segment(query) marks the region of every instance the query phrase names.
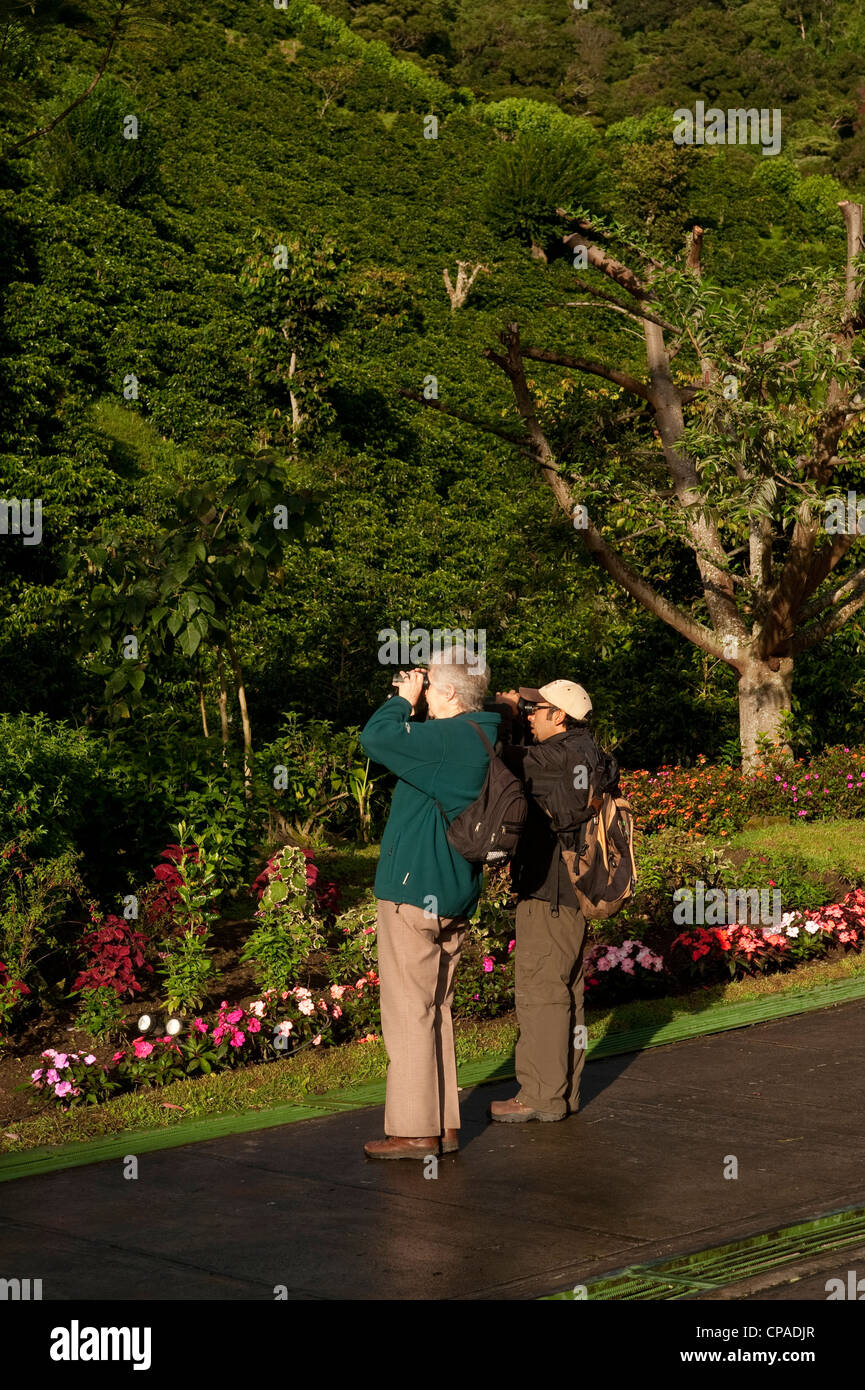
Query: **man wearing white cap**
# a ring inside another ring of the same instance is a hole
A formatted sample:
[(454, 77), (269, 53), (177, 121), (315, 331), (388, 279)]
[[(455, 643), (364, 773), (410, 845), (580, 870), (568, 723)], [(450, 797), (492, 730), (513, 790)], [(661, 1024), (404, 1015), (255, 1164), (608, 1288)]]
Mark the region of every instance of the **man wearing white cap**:
[(501, 757), (524, 783), (529, 806), (526, 828), (510, 869), (517, 896), (515, 967), (516, 1007), (520, 1032), (514, 1065), (520, 1089), (514, 1098), (490, 1105), (491, 1118), (497, 1122), (555, 1121), (577, 1111), (585, 1050), (579, 1030), (584, 1026), (583, 963), (587, 926), (559, 851), (579, 847), (580, 822), (586, 817), (592, 773), (605, 759), (590, 730), (591, 700), (581, 685), (560, 679), (536, 689), (523, 688), (496, 696), (516, 710), (520, 696), (529, 706), (528, 719), (536, 746), (504, 746)]

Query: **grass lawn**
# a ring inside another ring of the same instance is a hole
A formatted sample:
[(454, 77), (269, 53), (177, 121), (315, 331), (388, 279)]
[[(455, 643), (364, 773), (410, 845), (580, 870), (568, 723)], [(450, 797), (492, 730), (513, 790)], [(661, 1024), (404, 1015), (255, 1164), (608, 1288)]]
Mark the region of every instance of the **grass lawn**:
[[(865, 820), (838, 820), (795, 823), (768, 817), (765, 824), (748, 828), (723, 841), (729, 848), (746, 850), (752, 853), (800, 855), (811, 871), (821, 874), (835, 874), (851, 883), (865, 883)], [(717, 839), (712, 844), (721, 844)]]

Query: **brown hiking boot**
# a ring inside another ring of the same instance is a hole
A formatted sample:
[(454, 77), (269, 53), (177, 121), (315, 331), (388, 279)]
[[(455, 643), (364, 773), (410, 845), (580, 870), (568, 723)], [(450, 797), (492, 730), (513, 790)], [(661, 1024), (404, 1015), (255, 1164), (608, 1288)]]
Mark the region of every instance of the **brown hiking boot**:
[(391, 1136), (383, 1140), (369, 1141), (364, 1146), (364, 1151), (367, 1157), (377, 1159), (393, 1159), (410, 1158), (422, 1160), (431, 1155), (438, 1157), (440, 1141), (438, 1136), (424, 1137), (403, 1137)]
[(506, 1101), (494, 1102), (490, 1105), (489, 1113), (492, 1120), (501, 1122), (518, 1123), (531, 1121), (552, 1122), (565, 1118), (564, 1114), (551, 1114), (535, 1110), (515, 1098)]

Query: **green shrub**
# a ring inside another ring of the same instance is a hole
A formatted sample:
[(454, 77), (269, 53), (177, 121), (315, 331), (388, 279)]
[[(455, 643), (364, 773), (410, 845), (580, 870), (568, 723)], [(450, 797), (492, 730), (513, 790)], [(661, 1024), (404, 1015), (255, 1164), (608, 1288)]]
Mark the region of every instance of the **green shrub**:
[(251, 965), (257, 986), (262, 990), (284, 991), (295, 977), (297, 970), (320, 940), (320, 924), (315, 921), (315, 903), (306, 881), (306, 860), (302, 849), (286, 846), (274, 862), (272, 876), (263, 893), (256, 913), (257, 923), (241, 953), (240, 961)]

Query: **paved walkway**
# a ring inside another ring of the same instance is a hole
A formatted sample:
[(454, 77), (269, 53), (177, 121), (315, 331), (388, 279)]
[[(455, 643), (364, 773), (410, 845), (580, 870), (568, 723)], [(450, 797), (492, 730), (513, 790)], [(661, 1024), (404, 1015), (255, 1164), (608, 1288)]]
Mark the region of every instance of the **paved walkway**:
[[(462, 1153), (439, 1160), (437, 1176), (426, 1179), (421, 1161), (374, 1163), (363, 1158), (362, 1143), (382, 1133), (382, 1108), (350, 1112), (140, 1156), (137, 1179), (126, 1180), (121, 1159), (0, 1184), (0, 1277), (42, 1278), (44, 1299), (270, 1300), (283, 1284), (290, 1299), (529, 1299), (572, 1287), (608, 1271), (731, 1241), (865, 1201), (863, 1074), (865, 1070), (865, 1000), (587, 1065), (581, 1113), (558, 1124), (498, 1125), (486, 1121), (489, 1102), (515, 1093), (514, 1082), (477, 1087), (463, 1094)], [(809, 1292), (763, 1292), (770, 1297), (824, 1297), (825, 1278), (848, 1270), (849, 1256), (841, 1253)], [(730, 1295), (760, 1298), (760, 1291), (741, 1289)], [(724, 1177), (735, 1158), (739, 1177)]]

